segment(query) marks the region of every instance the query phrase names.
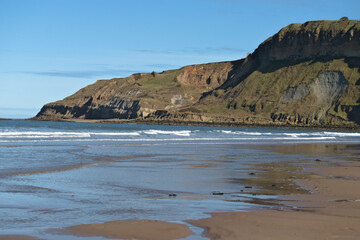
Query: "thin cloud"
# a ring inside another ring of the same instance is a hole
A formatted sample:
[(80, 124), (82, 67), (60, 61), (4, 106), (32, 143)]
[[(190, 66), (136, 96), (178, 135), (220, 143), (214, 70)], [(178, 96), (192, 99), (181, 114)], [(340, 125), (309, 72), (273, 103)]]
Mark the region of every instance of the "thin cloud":
[(25, 73), (38, 75), (45, 76), (57, 77), (74, 78), (89, 78), (105, 76), (114, 76), (112, 77), (128, 75), (138, 71), (132, 70), (127, 70), (111, 69), (107, 69), (105, 70), (91, 70), (71, 71), (54, 71), (49, 71), (29, 72), (25, 72)]
[(149, 53), (164, 54), (170, 54), (177, 53), (180, 51), (174, 50), (162, 50), (146, 49), (136, 49), (133, 51), (143, 53)]
[(191, 53), (202, 54), (224, 53), (242, 53), (250, 51), (248, 50), (239, 48), (227, 47), (218, 47), (216, 48), (212, 47), (209, 47), (205, 48), (197, 48), (177, 49), (158, 50), (152, 49), (137, 49), (133, 51), (144, 53), (168, 54), (187, 54)]
[(199, 52), (213, 52), (226, 53), (233, 52), (231, 53), (244, 52), (248, 52), (249, 50), (239, 48), (225, 47), (221, 47), (217, 48), (210, 48), (202, 49), (198, 49)]
[(182, 67), (183, 66), (178, 65), (166, 64), (149, 64), (151, 65), (146, 65), (146, 67), (154, 68), (167, 69), (174, 69)]

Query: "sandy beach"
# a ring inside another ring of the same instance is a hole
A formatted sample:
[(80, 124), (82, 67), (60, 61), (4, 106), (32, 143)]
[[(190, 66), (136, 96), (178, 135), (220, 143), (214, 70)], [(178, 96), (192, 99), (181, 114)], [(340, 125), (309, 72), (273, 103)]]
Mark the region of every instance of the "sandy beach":
[(65, 230), (69, 233), (79, 236), (85, 237), (100, 236), (109, 238), (120, 239), (133, 239), (156, 240), (160, 240), (177, 239), (184, 238), (192, 234), (191, 230), (186, 226), (181, 224), (165, 222), (161, 221), (143, 220), (130, 220), (128, 221), (116, 221), (104, 223), (96, 224), (87, 224), (70, 227)]
[[(201, 235), (210, 239), (357, 239), (360, 235), (360, 178), (359, 145), (333, 144), (253, 145), (249, 146), (235, 145), (227, 145), (232, 153), (239, 151), (233, 161), (220, 161), (222, 155), (215, 155), (213, 159), (186, 162), (180, 166), (167, 165), (165, 172), (169, 169), (183, 169), (178, 178), (183, 179), (184, 173), (191, 173), (197, 177), (202, 174), (207, 185), (213, 181), (210, 173), (224, 173), (222, 178), (216, 179), (215, 183), (222, 182), (227, 183), (218, 188), (201, 185), (193, 186), (197, 181), (184, 182), (184, 190), (174, 192), (178, 196), (170, 198), (169, 191), (159, 190), (140, 198), (141, 208), (128, 210), (119, 208), (106, 210), (102, 218), (103, 208), (93, 212), (91, 221), (85, 216), (81, 221), (77, 215), (65, 215), (78, 219), (77, 223), (63, 221), (61, 226), (49, 227), (39, 234), (29, 232), (24, 235), (9, 235), (19, 233), (10, 231), (3, 233), (8, 235), (0, 235), (0, 239), (16, 240), (52, 239), (53, 235), (58, 239), (89, 239), (93, 237), (102, 237), (112, 239), (157, 239), (164, 240), (189, 238), (196, 239)], [(115, 184), (109, 185), (109, 181), (115, 176), (119, 176), (122, 183), (127, 179), (131, 179), (131, 185), (140, 176), (146, 176), (146, 171), (125, 177), (129, 164), (139, 163), (153, 170), (156, 163), (158, 167), (175, 163), (166, 158), (158, 164), (161, 155), (154, 155), (153, 162), (143, 158), (147, 156), (142, 154), (139, 158), (123, 159), (117, 163), (115, 157), (111, 158), (113, 165), (96, 164), (96, 168), (86, 168), (63, 172), (77, 175), (84, 171), (82, 177), (91, 176), (97, 173), (93, 183), (99, 183), (102, 169), (104, 181), (90, 192), (97, 191), (99, 186), (109, 188), (108, 196), (113, 196), (114, 192), (122, 193), (114, 196), (117, 204), (123, 204), (124, 200), (116, 200), (126, 193), (123, 186)], [(212, 215), (207, 219), (205, 214), (198, 218), (187, 215), (180, 220), (179, 216), (187, 207), (196, 203), (201, 204), (209, 199), (216, 200), (217, 208), (230, 203), (226, 209), (202, 211)], [(174, 205), (173, 212), (163, 211), (165, 217), (173, 216), (173, 219), (158, 220), (154, 217), (155, 211), (144, 211), (152, 202), (162, 207), (166, 204)], [(26, 188), (27, 192), (39, 194), (46, 190), (47, 196), (59, 196), (56, 186), (46, 186), (38, 187), (34, 184), (33, 188)], [(202, 200), (182, 198), (191, 185), (194, 192), (203, 191), (205, 187), (209, 187), (201, 194)], [(64, 195), (68, 200), (79, 202), (78, 207), (83, 207), (85, 202), (79, 201), (81, 192), (71, 192)], [(154, 175), (153, 171), (144, 179), (153, 179), (157, 176), (162, 176), (159, 180), (163, 182), (164, 171)], [(47, 207), (38, 211), (45, 215), (64, 214), (48, 210)], [(221, 195), (215, 196), (211, 190), (225, 190)], [(247, 160), (238, 165), (234, 164), (242, 157)], [(140, 193), (139, 188), (126, 188), (135, 191), (137, 197)], [(233, 169), (239, 165), (238, 172), (227, 172)], [(14, 188), (10, 194), (20, 194)], [(48, 177), (55, 177), (53, 171)], [(121, 217), (123, 213), (127, 213), (126, 218)], [(110, 175), (111, 171), (115, 171), (116, 175)], [(149, 188), (145, 188), (145, 193), (149, 193)], [(223, 187), (232, 186), (226, 191)], [(144, 205), (142, 198), (147, 198)], [(143, 179), (137, 183), (141, 186)], [(119, 174), (120, 169), (126, 171)], [(249, 155), (243, 155), (245, 150)], [(218, 154), (219, 149), (213, 150)], [(230, 163), (228, 168), (223, 167)], [(52, 224), (51, 220), (46, 224)], [(83, 198), (88, 201), (89, 197)]]
[[(329, 164), (318, 164), (308, 169), (302, 169), (304, 176), (309, 176), (302, 179), (292, 179), (298, 185), (312, 194), (291, 194), (281, 196), (277, 206), (270, 209), (265, 208), (254, 212), (237, 212), (213, 213), (211, 218), (188, 221), (189, 223), (204, 229), (204, 236), (213, 239), (233, 240), (238, 239), (300, 239), (357, 239), (360, 235), (360, 163), (356, 161), (344, 161), (340, 160)], [(126, 238), (147, 239), (173, 239), (182, 238), (191, 234), (190, 230), (186, 226), (162, 222), (156, 222), (144, 221), (122, 221), (110, 223), (75, 226), (68, 229), (74, 234), (82, 236), (101, 236), (122, 239)]]
[(204, 235), (212, 239), (292, 239), (359, 239), (360, 233), (360, 163), (356, 161), (338, 161), (331, 167), (325, 167), (320, 165), (316, 168), (308, 169), (307, 171), (314, 173), (315, 177), (295, 181), (300, 185), (313, 193), (311, 194), (292, 195), (282, 196), (282, 202), (284, 205), (273, 210), (269, 210), (254, 212), (245, 212), (213, 213), (211, 218), (193, 221), (188, 221), (192, 224), (204, 228)]

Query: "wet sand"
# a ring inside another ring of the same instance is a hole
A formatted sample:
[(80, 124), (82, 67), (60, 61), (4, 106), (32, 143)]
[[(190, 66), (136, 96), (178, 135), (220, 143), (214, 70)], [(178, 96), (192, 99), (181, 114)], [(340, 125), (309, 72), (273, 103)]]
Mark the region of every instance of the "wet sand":
[[(318, 159), (309, 164), (309, 160), (304, 161), (306, 168), (297, 167), (288, 162), (259, 164), (251, 170), (256, 172), (257, 177), (246, 179), (247, 183), (251, 184), (255, 187), (262, 187), (261, 193), (284, 194), (272, 204), (251, 212), (235, 212), (213, 213), (211, 218), (187, 221), (191, 224), (204, 229), (204, 236), (213, 239), (274, 239), (278, 240), (287, 239), (358, 239), (360, 235), (360, 162), (356, 159), (346, 161), (340, 160), (325, 163)], [(134, 221), (119, 221), (100, 224), (90, 224), (71, 227), (67, 229), (70, 233), (80, 236), (99, 236), (122, 239), (128, 238), (145, 239), (172, 239), (183, 238), (192, 234), (190, 230), (184, 225), (157, 221), (138, 220)], [(310, 149), (308, 145), (305, 150), (325, 152), (331, 151), (331, 148), (337, 149), (339, 146), (334, 145), (323, 149)], [(265, 190), (266, 186), (272, 186)]]
[(295, 180), (295, 182), (313, 194), (293, 194), (282, 197), (281, 206), (269, 210), (254, 212), (245, 212), (213, 213), (211, 218), (189, 221), (193, 225), (204, 228), (204, 235), (212, 239), (274, 239), (278, 240), (287, 239), (359, 239), (360, 233), (360, 161), (338, 161), (330, 166), (320, 165), (315, 168), (308, 169), (311, 173), (316, 174), (308, 178)]
[(166, 240), (184, 238), (192, 234), (189, 228), (185, 225), (180, 224), (161, 221), (149, 220), (129, 220), (127, 221), (114, 221), (105, 223), (93, 224), (87, 224), (74, 226), (66, 228), (66, 232), (82, 237), (86, 237), (99, 236), (108, 238), (123, 239), (132, 239), (155, 240)]
[[(290, 153), (299, 154), (299, 158), (290, 156), (278, 162), (249, 162), (249, 168), (244, 169), (247, 177), (242, 179), (232, 178), (228, 180), (238, 182), (240, 186), (252, 186), (249, 188), (243, 187), (242, 193), (248, 196), (253, 196), (241, 201), (259, 205), (248, 212), (223, 212), (213, 213), (211, 218), (186, 221), (189, 223), (204, 229), (204, 236), (213, 239), (296, 239), (359, 239), (360, 233), (360, 160), (358, 153), (359, 145), (310, 145), (276, 146), (253, 146), (270, 149), (281, 154), (285, 151)], [(115, 239), (181, 239), (193, 234), (186, 225), (162, 221), (148, 220), (124, 220), (93, 224), (86, 224), (69, 227), (61, 230), (61, 234), (71, 235), (86, 239), (90, 237), (103, 237)], [(29, 236), (15, 235), (2, 235), (0, 239), (15, 240), (35, 240), (40, 239)], [(258, 194), (270, 194), (278, 197), (266, 199), (257, 198)], [(195, 164), (195, 169), (203, 167), (211, 169), (211, 165), (203, 165)], [(330, 155), (337, 157), (326, 158)]]

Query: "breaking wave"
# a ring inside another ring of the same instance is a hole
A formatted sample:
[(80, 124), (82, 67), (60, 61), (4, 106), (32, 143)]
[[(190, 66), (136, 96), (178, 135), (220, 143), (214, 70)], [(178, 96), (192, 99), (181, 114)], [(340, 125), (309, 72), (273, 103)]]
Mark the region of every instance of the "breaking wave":
[(176, 131), (172, 131), (156, 130), (146, 130), (148, 131), (144, 131), (142, 132), (149, 135), (153, 135), (164, 134), (169, 135), (186, 136), (190, 136), (191, 132), (192, 131), (186, 130)]
[(0, 129), (0, 143), (17, 143), (22, 142), (27, 143), (31, 142), (44, 144), (54, 142), (68, 142), (72, 143), (97, 142), (187, 142), (204, 142), (209, 141), (214, 143), (235, 142), (240, 142), (245, 143), (250, 142), (272, 143), (297, 142), (321, 142), (325, 141), (329, 142), (360, 142), (360, 132), (339, 132), (325, 131), (303, 130), (275, 129), (249, 128), (214, 128), (208, 127), (204, 128), (198, 127), (183, 127), (159, 126), (158, 129), (141, 125), (126, 129), (120, 127), (106, 131), (106, 125), (102, 125), (96, 130), (90, 130), (88, 127), (81, 130), (70, 130), (61, 131), (49, 128), (40, 128), (35, 130), (28, 128), (15, 129), (7, 128)]

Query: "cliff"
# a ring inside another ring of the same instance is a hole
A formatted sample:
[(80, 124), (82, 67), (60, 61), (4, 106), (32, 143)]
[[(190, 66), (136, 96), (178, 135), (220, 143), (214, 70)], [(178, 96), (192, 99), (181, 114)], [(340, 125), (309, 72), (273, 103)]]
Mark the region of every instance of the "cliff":
[(302, 24), (291, 24), (263, 42), (253, 53), (238, 61), (193, 65), (170, 71), (134, 74), (126, 78), (117, 78), (99, 81), (80, 90), (67, 98), (44, 106), (35, 118), (43, 120), (78, 119), (135, 119), (143, 121), (230, 123), (240, 124), (339, 127), (360, 127), (360, 21), (341, 19), (337, 21), (313, 21)]

